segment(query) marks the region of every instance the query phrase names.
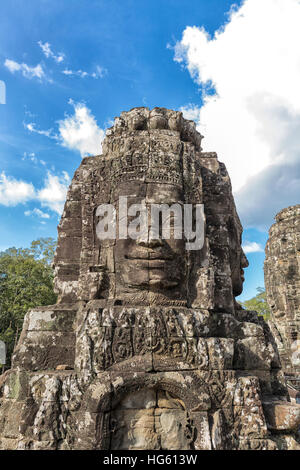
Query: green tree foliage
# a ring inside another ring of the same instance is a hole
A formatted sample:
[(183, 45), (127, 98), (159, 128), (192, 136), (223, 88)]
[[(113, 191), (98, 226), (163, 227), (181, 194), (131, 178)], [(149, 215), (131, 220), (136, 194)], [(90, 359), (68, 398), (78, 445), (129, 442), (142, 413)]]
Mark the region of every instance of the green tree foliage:
[(241, 303), (244, 308), (248, 310), (252, 310), (257, 311), (258, 315), (262, 315), (266, 321), (269, 319), (271, 314), (269, 306), (266, 299), (266, 293), (264, 288), (258, 287), (257, 289), (258, 293), (256, 296), (249, 300), (245, 301)]
[(6, 343), (7, 351), (7, 365), (10, 364), (11, 355), (22, 329), (24, 316), (28, 310), (37, 306), (50, 305), (56, 303), (56, 296), (53, 290), (53, 271), (51, 265), (53, 259), (56, 243), (54, 239), (50, 238), (42, 238), (32, 242), (30, 248), (26, 249), (12, 247), (5, 251), (0, 253), (0, 339)]
[(43, 261), (50, 266), (52, 264), (57, 244), (56, 240), (50, 237), (46, 238), (43, 238), (33, 241), (29, 250), (31, 255), (36, 259), (39, 259)]

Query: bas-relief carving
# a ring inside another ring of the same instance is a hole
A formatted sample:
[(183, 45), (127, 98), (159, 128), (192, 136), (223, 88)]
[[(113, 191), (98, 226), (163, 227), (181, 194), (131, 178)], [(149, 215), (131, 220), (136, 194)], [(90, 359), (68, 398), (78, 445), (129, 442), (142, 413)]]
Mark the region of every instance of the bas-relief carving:
[(167, 392), (146, 389), (124, 398), (118, 406), (111, 414), (112, 432), (111, 447), (113, 450), (118, 449), (126, 449), (135, 450), (148, 449), (185, 450), (194, 448), (194, 442), (196, 438), (196, 430), (192, 420), (188, 413), (184, 408), (184, 403), (177, 399)]
[[(300, 419), (299, 409), (286, 403), (286, 388), (282, 381), (277, 349), (265, 324), (253, 313), (240, 310), (234, 298), (242, 292), (244, 269), (249, 264), (241, 248), (242, 229), (235, 207), (229, 178), (225, 166), (219, 162), (215, 153), (204, 153), (201, 148), (202, 137), (196, 130), (194, 123), (183, 118), (181, 113), (161, 108), (136, 108), (119, 116), (103, 141), (103, 155), (85, 158), (73, 177), (59, 228), (59, 238), (55, 261), (55, 285), (59, 298), (57, 305), (34, 311), (26, 316), (21, 338), (14, 355), (13, 368), (0, 382), (2, 409), (0, 423), (0, 447), (32, 449), (241, 449), (295, 447), (295, 422)], [(177, 203), (204, 204), (206, 224), (204, 245), (200, 251), (186, 251), (184, 239), (121, 239), (100, 241), (97, 237), (97, 209), (100, 204), (116, 203), (120, 196), (127, 196), (129, 203)], [(282, 437), (276, 434), (277, 416), (287, 418)], [(268, 400), (266, 417), (263, 407), (266, 395)]]

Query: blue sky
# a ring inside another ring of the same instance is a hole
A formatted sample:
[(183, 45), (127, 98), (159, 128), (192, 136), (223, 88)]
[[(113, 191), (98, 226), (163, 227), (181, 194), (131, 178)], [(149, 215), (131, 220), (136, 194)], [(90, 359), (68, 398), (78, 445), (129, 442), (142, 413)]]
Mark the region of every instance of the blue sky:
[[(186, 116), (194, 119), (207, 140), (207, 150), (217, 150), (221, 161), (225, 162), (231, 174), (238, 207), (245, 229), (244, 235), (250, 266), (247, 270), (243, 300), (255, 295), (257, 287), (263, 285), (263, 250), (267, 237), (267, 231), (276, 212), (285, 206), (299, 202), (300, 154), (296, 136), (299, 132), (300, 103), (294, 99), (296, 84), (284, 81), (287, 77), (277, 75), (278, 62), (290, 70), (298, 84), (300, 76), (299, 66), (294, 70), (285, 51), (297, 51), (299, 42), (297, 21), (300, 16), (299, 0), (250, 0), (234, 2), (225, 0), (154, 0), (150, 1), (80, 0), (11, 0), (1, 5), (0, 26), (0, 79), (6, 84), (6, 104), (0, 104), (0, 217), (1, 227), (0, 250), (12, 246), (28, 246), (33, 239), (48, 236), (56, 237), (56, 227), (68, 184), (83, 155), (100, 153), (104, 130), (120, 112), (136, 106), (159, 106), (183, 110)], [(277, 48), (279, 22), (282, 31), (288, 31), (283, 42)], [(254, 25), (255, 18), (263, 18), (265, 23)], [(284, 154), (288, 142), (293, 144)], [(268, 77), (273, 72), (274, 81)]]

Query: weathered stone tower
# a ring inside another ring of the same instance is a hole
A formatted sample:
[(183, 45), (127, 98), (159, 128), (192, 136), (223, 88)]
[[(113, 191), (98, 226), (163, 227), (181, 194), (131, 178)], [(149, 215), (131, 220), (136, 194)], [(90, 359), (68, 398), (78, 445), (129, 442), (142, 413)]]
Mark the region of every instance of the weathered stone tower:
[[(248, 262), (241, 248), (242, 228), (236, 211), (227, 170), (214, 153), (202, 153), (201, 138), (193, 122), (183, 119), (181, 113), (160, 108), (135, 108), (116, 119), (103, 144), (103, 155), (84, 159), (73, 178), (59, 227), (59, 238), (55, 261), (56, 287), (59, 297), (57, 305), (35, 309), (27, 314), (21, 337), (14, 354), (12, 369), (1, 378), (0, 438), (1, 448), (45, 449), (256, 449), (297, 448), (296, 433), (299, 426), (300, 408), (288, 402), (276, 347), (267, 325), (253, 312), (242, 310), (234, 300), (242, 291), (243, 269)], [(199, 251), (186, 251), (183, 239), (136, 240), (118, 238), (99, 242), (97, 237), (98, 209), (100, 204), (115, 204), (121, 196), (127, 196), (129, 203), (204, 204), (206, 222), (204, 246)]]
[(265, 282), (268, 302), (271, 308), (272, 316), (272, 320), (270, 324), (279, 352), (284, 372), (288, 375), (300, 376), (300, 205), (285, 208), (276, 215), (276, 223), (271, 226), (269, 233), (269, 239), (266, 246), (265, 275)]

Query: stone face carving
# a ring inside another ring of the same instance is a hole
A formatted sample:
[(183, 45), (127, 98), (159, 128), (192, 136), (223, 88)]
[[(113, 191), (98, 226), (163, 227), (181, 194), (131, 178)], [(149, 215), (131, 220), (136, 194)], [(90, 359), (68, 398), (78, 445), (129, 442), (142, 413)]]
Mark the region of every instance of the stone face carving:
[[(63, 214), (58, 228), (59, 236), (55, 262), (55, 285), (59, 298), (57, 305), (35, 309), (26, 315), (22, 335), (14, 353), (12, 369), (0, 377), (0, 447), (4, 449), (253, 449), (297, 448), (296, 429), (300, 421), (300, 406), (289, 404), (275, 343), (269, 328), (255, 313), (242, 310), (234, 300), (242, 291), (244, 269), (248, 263), (241, 247), (242, 228), (236, 211), (227, 170), (214, 153), (204, 153), (201, 148), (201, 137), (192, 122), (182, 118), (182, 113), (161, 108), (136, 108), (117, 117), (113, 127), (108, 130), (103, 145), (103, 155), (85, 158), (76, 172), (69, 189)], [(200, 250), (186, 251), (185, 239), (138, 237), (134, 240), (122, 238), (99, 240), (97, 233), (100, 218), (98, 208), (100, 204), (115, 204), (117, 216), (123, 215), (118, 203), (120, 197), (127, 197), (128, 204), (204, 204), (205, 220), (204, 244)]]
[(266, 248), (265, 273), (265, 279), (267, 298), (272, 314), (272, 320), (270, 324), (280, 355), (284, 371), (288, 375), (300, 375), (300, 205), (296, 205), (282, 210), (276, 216), (276, 223), (271, 227)]

